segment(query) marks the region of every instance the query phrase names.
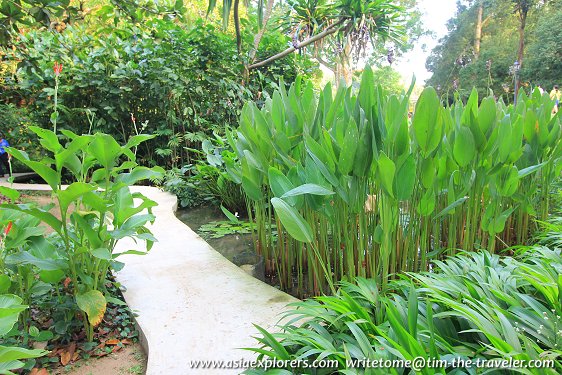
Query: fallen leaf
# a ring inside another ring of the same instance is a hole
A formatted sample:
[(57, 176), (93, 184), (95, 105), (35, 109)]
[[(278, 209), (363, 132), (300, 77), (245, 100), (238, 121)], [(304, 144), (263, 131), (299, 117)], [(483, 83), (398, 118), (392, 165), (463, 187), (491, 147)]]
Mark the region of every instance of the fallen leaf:
[(120, 346), (114, 346), (112, 350), (112, 353), (114, 353), (122, 349), (124, 347)]
[(74, 355), (76, 350), (76, 342), (72, 342), (68, 347), (67, 351), (69, 352), (71, 359)]
[(30, 375), (49, 375), (48, 371), (47, 370), (43, 368), (39, 369), (37, 368), (33, 368), (29, 374)]
[(78, 360), (79, 358), (80, 357), (78, 352), (75, 352), (72, 358), (73, 363), (74, 362)]
[(133, 344), (131, 343), (133, 342), (128, 339), (124, 339), (120, 342), (124, 345), (128, 345)]
[(70, 277), (68, 277), (64, 280), (63, 284), (65, 288), (67, 288), (71, 281), (72, 281)]
[(71, 358), (71, 356), (69, 352), (67, 351), (65, 351), (61, 353), (60, 357), (60, 361), (63, 366), (65, 366), (70, 362)]
[(118, 345), (120, 342), (120, 340), (116, 339), (109, 339), (111, 340), (106, 340), (105, 343), (107, 345)]

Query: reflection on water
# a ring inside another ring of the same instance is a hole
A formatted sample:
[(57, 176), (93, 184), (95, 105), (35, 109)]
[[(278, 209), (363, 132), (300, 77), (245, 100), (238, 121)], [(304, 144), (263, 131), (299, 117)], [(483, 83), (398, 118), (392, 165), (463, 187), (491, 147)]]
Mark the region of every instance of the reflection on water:
[[(263, 263), (260, 258), (256, 255), (252, 242), (252, 238), (251, 234), (229, 234), (219, 238), (205, 238), (206, 242), (230, 261), (244, 269), (247, 272), (260, 279), (263, 279)], [(220, 210), (214, 207), (198, 207), (190, 209), (182, 209), (177, 211), (176, 216), (193, 230), (201, 235), (197, 230), (203, 225), (215, 221), (223, 221), (228, 220)]]

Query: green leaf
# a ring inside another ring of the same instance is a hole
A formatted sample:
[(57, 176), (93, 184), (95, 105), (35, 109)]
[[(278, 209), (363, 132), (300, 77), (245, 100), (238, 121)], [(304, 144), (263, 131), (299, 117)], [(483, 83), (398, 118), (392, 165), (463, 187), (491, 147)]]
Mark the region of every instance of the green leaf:
[(31, 208), (27, 206), (23, 206), (11, 204), (4, 204), (1, 209), (7, 210), (11, 210), (28, 214), (39, 219), (50, 226), (53, 230), (60, 234), (61, 234), (62, 222), (50, 213), (37, 208)]
[(383, 190), (386, 194), (393, 198), (395, 196), (393, 188), (394, 181), (396, 170), (396, 168), (394, 163), (384, 152), (380, 154), (378, 162), (377, 176)]
[(0, 337), (5, 335), (13, 328), (14, 324), (18, 321), (19, 313), (27, 309), (29, 307), (22, 304), (23, 300), (18, 296), (10, 294), (0, 295)]
[(82, 182), (74, 182), (65, 189), (58, 192), (57, 196), (58, 196), (61, 211), (66, 213), (70, 204), (74, 202), (87, 193), (96, 189), (94, 185)]
[(286, 192), (281, 198), (285, 198), (307, 194), (323, 196), (336, 194), (334, 192), (321, 186), (314, 184), (304, 184), (290, 190)]
[(359, 141), (359, 134), (357, 126), (353, 118), (347, 125), (346, 132), (338, 162), (338, 169), (342, 175), (348, 175), (353, 169), (353, 165)]
[(41, 270), (51, 271), (55, 271), (60, 270), (65, 268), (65, 264), (64, 260), (60, 259), (42, 259), (35, 256), (27, 251), (21, 251), (10, 255), (6, 257), (6, 263), (9, 264), (21, 265), (24, 264), (29, 264), (33, 265)]
[(297, 210), (288, 204), (283, 200), (279, 198), (272, 198), (271, 202), (275, 210), (276, 214), (280, 220), (283, 226), (292, 237), (299, 241), (309, 243), (313, 241), (313, 236), (311, 227), (304, 219)]
[(415, 140), (422, 151), (423, 156), (427, 156), (436, 149), (441, 140), (442, 130), (442, 122), (439, 115), (441, 106), (437, 92), (431, 87), (426, 87), (418, 99), (412, 121), (412, 127), (414, 131)]
[(419, 215), (426, 216), (430, 215), (434, 211), (436, 203), (435, 195), (433, 191), (433, 189), (427, 189), (419, 203), (418, 208)]
[(254, 181), (250, 179), (245, 175), (243, 175), (242, 178), (242, 188), (249, 198), (255, 201), (259, 201), (259, 200), (263, 199), (263, 193), (261, 189)]
[(227, 209), (222, 205), (221, 204), (220, 208), (223, 213), (232, 223), (237, 223), (241, 221), (233, 214)]
[(58, 188), (60, 181), (60, 175), (56, 171), (52, 169), (47, 165), (41, 162), (33, 161), (29, 160), (28, 155), (24, 152), (16, 149), (10, 148), (9, 151), (12, 156), (30, 168), (36, 173), (44, 180), (45, 180), (54, 191), (58, 190)]
[(92, 256), (98, 259), (104, 260), (108, 261), (112, 259), (112, 255), (110, 251), (106, 248), (98, 248), (91, 251)]
[(136, 167), (129, 173), (122, 173), (116, 178), (116, 182), (120, 182), (126, 185), (130, 186), (135, 184), (139, 181), (144, 180), (151, 180), (161, 178), (165, 172), (163, 168), (159, 167), (148, 168), (146, 167)]
[(470, 198), (466, 196), (460, 198), (446, 207), (438, 214), (432, 220), (436, 220), (450, 213), (454, 213), (455, 208), (461, 205), (467, 200)]
[(102, 320), (106, 310), (107, 303), (105, 298), (101, 292), (96, 290), (93, 290), (88, 292), (81, 294), (76, 295), (76, 302), (79, 308), (86, 313), (88, 320), (93, 327), (97, 326)]
[(455, 160), (459, 165), (460, 167), (464, 167), (468, 165), (474, 158), (476, 153), (476, 148), (474, 138), (469, 128), (462, 126), (456, 131), (455, 137), (453, 150), (453, 153)]
[(280, 171), (274, 167), (270, 167), (268, 170), (268, 178), (271, 190), (276, 197), (281, 197), (287, 192), (293, 189), (295, 187), (288, 178)]
[(0, 276), (0, 294), (4, 294), (8, 292), (11, 286), (11, 280), (9, 276), (4, 274), (3, 274), (1, 275)]
[(416, 165), (414, 157), (410, 153), (406, 158), (400, 165), (396, 173), (396, 178), (394, 182), (395, 186), (396, 195), (397, 199), (401, 201), (410, 199), (413, 193), (416, 177)]
[(546, 165), (546, 162), (543, 162), (543, 163), (527, 167), (518, 171), (518, 174), (519, 178), (522, 178), (535, 172), (539, 170), (545, 165)]
[(105, 169), (109, 171), (117, 164), (119, 157), (123, 153), (121, 147), (112, 136), (105, 134), (95, 134), (93, 140), (90, 144), (88, 148), (88, 153), (95, 157), (95, 158)]
[(146, 141), (154, 138), (157, 136), (154, 134), (139, 134), (131, 137), (127, 143), (124, 147), (130, 149), (137, 146)]
[(0, 195), (2, 195), (13, 201), (15, 201), (20, 198), (20, 194), (17, 190), (2, 186), (0, 186)]
[[(16, 347), (0, 346), (0, 364), (13, 363), (18, 360), (22, 359), (37, 358), (48, 354), (48, 351), (42, 350), (37, 349), (33, 350)], [(12, 367), (11, 369), (20, 368), (18, 367)]]

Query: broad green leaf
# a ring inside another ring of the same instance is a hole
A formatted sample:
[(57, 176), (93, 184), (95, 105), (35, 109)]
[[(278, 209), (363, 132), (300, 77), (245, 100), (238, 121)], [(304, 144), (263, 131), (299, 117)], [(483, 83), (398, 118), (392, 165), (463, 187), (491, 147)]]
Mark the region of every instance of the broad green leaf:
[(108, 261), (112, 259), (112, 256), (110, 251), (106, 248), (98, 248), (91, 251), (92, 256), (98, 259), (104, 260)]
[(22, 206), (11, 204), (4, 204), (1, 209), (7, 210), (11, 210), (28, 214), (33, 216), (39, 219), (49, 225), (55, 231), (60, 234), (61, 232), (62, 222), (55, 217), (55, 216), (50, 213), (37, 208), (31, 208), (27, 206)]
[(313, 237), (312, 230), (310, 226), (296, 209), (288, 204), (283, 200), (279, 198), (272, 198), (271, 201), (276, 213), (283, 226), (292, 237), (299, 241), (309, 243), (313, 241)]
[[(33, 350), (16, 347), (0, 346), (0, 364), (11, 363), (20, 359), (38, 358), (45, 355), (49, 353), (47, 350), (33, 349)], [(11, 369), (19, 368), (17, 367), (12, 367)]]
[(30, 168), (42, 178), (54, 191), (58, 190), (58, 187), (60, 183), (60, 175), (54, 170), (44, 163), (30, 160), (29, 159), (28, 155), (24, 152), (13, 148), (9, 148), (9, 151), (12, 156)]
[(287, 192), (280, 197), (285, 198), (302, 195), (307, 194), (323, 196), (336, 194), (334, 192), (321, 186), (314, 184), (303, 184)]
[(423, 196), (418, 205), (418, 210), (419, 214), (423, 216), (427, 216), (431, 214), (434, 211), (436, 203), (435, 195), (432, 189), (427, 189)]
[(52, 131), (48, 129), (44, 129), (37, 126), (31, 126), (28, 128), (39, 136), (41, 145), (51, 152), (57, 153), (62, 147), (59, 142), (56, 134)]
[(359, 140), (359, 133), (357, 127), (357, 125), (353, 119), (347, 126), (346, 133), (343, 142), (341, 152), (339, 157), (338, 166), (339, 171), (342, 175), (346, 175), (350, 173), (353, 169), (353, 165)]
[(55, 271), (60, 270), (65, 268), (65, 262), (61, 259), (42, 259), (35, 256), (28, 251), (21, 251), (16, 253), (8, 255), (5, 260), (7, 264), (16, 264), (14, 265), (30, 264), (42, 270), (51, 271)]
[(137, 146), (146, 141), (152, 139), (156, 137), (156, 134), (139, 134), (131, 137), (127, 143), (124, 147), (130, 149)]
[(123, 152), (121, 147), (113, 137), (109, 135), (105, 134), (98, 134), (100, 133), (94, 135), (93, 139), (88, 148), (88, 153), (95, 157), (95, 158), (106, 170), (110, 170), (117, 165), (119, 157)]
[(233, 223), (239, 223), (240, 221), (239, 219), (226, 208), (222, 205), (221, 204), (220, 208), (224, 215)]
[(93, 327), (97, 326), (102, 320), (105, 313), (107, 304), (106, 300), (104, 296), (101, 292), (96, 290), (94, 290), (81, 294), (76, 295), (76, 302), (79, 308), (86, 313), (88, 320)]
[(13, 201), (17, 200), (20, 196), (20, 194), (17, 190), (2, 186), (0, 186), (0, 196), (2, 195)]
[(478, 113), (478, 124), (483, 134), (486, 135), (492, 128), (496, 119), (496, 106), (495, 102), (493, 98), (489, 97), (482, 100)]
[(116, 178), (116, 182), (119, 182), (129, 186), (136, 184), (138, 181), (147, 180), (152, 180), (157, 179), (162, 177), (165, 172), (163, 168), (159, 167), (148, 168), (146, 167), (136, 167), (129, 173), (122, 173)]
[(268, 178), (271, 190), (276, 197), (281, 197), (287, 192), (293, 189), (295, 187), (288, 178), (280, 171), (274, 167), (270, 167), (268, 170)]
[(436, 91), (431, 87), (426, 87), (418, 99), (412, 121), (412, 128), (414, 132), (415, 139), (425, 157), (435, 150), (441, 141), (442, 129), (442, 123), (439, 116), (441, 105)]
[(1, 274), (3, 275), (0, 275), (0, 294), (4, 294), (8, 292), (10, 287), (11, 287), (11, 280), (9, 276), (5, 274)]
[(71, 203), (75, 202), (77, 200), (85, 194), (96, 189), (94, 185), (82, 182), (74, 182), (65, 189), (58, 192), (57, 196), (58, 196), (61, 211), (66, 213)]
[(263, 193), (261, 189), (255, 182), (244, 175), (242, 177), (242, 187), (247, 196), (251, 199), (255, 201), (259, 201), (259, 200), (263, 199)]
[(469, 128), (462, 126), (457, 129), (455, 136), (454, 144), (453, 153), (455, 160), (459, 165), (460, 167), (464, 167), (468, 165), (473, 160), (475, 156), (476, 150), (474, 139), (472, 133)]
[(381, 153), (378, 162), (378, 166), (377, 171), (378, 181), (381, 185), (381, 187), (386, 194), (393, 198), (395, 197), (393, 186), (396, 172), (396, 168), (394, 163), (385, 153)]
[(414, 188), (416, 179), (416, 165), (414, 157), (410, 153), (406, 158), (399, 166), (396, 174), (396, 178), (394, 182), (395, 186), (396, 195), (397, 199), (401, 201), (410, 199), (413, 193)]
[(0, 337), (6, 335), (12, 328), (17, 321), (18, 321), (19, 313), (27, 309), (29, 307), (22, 304), (23, 300), (18, 296), (10, 294), (4, 294), (0, 296)]
[(543, 163), (539, 164), (527, 167), (518, 171), (518, 174), (519, 178), (522, 178), (535, 172), (541, 169), (546, 163)]
[(469, 199), (469, 198), (470, 197), (466, 196), (460, 198), (446, 207), (438, 214), (432, 220), (436, 220), (450, 213), (454, 213), (454, 210), (459, 206)]

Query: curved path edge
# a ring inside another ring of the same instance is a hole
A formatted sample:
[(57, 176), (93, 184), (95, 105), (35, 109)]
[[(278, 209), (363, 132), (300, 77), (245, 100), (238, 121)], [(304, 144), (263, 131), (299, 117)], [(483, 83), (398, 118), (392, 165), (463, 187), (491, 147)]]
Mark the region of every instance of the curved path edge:
[[(124, 288), (123, 295), (130, 308), (135, 314), (141, 334), (141, 343), (148, 355), (147, 374), (240, 374), (244, 369), (196, 369), (193, 365), (198, 361), (250, 361), (256, 358), (254, 354), (239, 348), (257, 347), (257, 342), (252, 336), (258, 334), (253, 323), (270, 330), (279, 322), (280, 314), (287, 309), (287, 304), (298, 300), (250, 276), (218, 253), (186, 225), (176, 218), (177, 200), (175, 196), (156, 188), (135, 186), (131, 190), (140, 192), (159, 204), (153, 209), (156, 219), (150, 229), (158, 240), (146, 256), (124, 255), (119, 258), (126, 266), (115, 275)], [(143, 248), (143, 243), (135, 244), (132, 240), (124, 240), (118, 244), (117, 251)], [(13, 188), (23, 190), (51, 190), (45, 185), (13, 184)]]

